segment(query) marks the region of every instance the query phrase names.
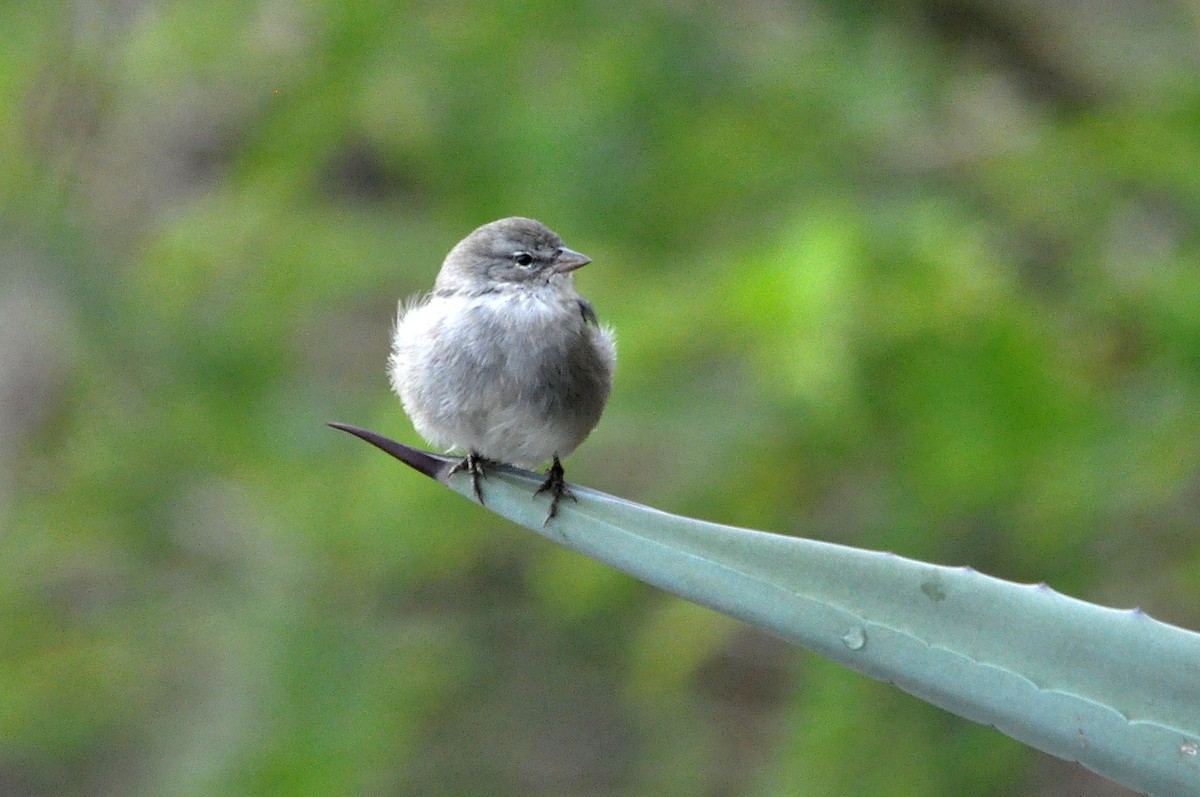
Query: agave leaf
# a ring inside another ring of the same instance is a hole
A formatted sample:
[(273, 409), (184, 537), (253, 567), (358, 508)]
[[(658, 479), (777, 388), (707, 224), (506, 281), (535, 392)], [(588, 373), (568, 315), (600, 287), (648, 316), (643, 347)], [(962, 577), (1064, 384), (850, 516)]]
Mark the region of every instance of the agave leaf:
[[(964, 567), (939, 566), (879, 552), (715, 524), (669, 514), (574, 485), (576, 501), (562, 500), (557, 517), (544, 525), (549, 498), (533, 495), (543, 477), (515, 467), (490, 467), (482, 484), (487, 508), (546, 537), (676, 595), (733, 616), (872, 677), (883, 680), (962, 717), (984, 723), (1049, 754), (1077, 762), (1113, 780), (1152, 795), (1179, 797), (1200, 795), (1200, 634), (1159, 622), (1139, 610), (1113, 610), (1065, 596), (1046, 586), (1009, 583)], [(470, 476), (448, 473), (458, 460), (426, 453), (350, 425), (330, 424), (358, 436), (471, 499)]]

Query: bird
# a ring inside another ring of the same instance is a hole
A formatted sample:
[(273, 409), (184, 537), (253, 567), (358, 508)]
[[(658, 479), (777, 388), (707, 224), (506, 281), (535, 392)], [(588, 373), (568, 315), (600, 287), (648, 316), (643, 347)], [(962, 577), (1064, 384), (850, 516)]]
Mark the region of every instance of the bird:
[(592, 261), (586, 256), (565, 246), (561, 237), (536, 219), (511, 216), (482, 225), (458, 242), (444, 259), (431, 292), (400, 301), (388, 363), (389, 381), (418, 433), (432, 445), (465, 456), (449, 473), (469, 472), (475, 499), (485, 504), (480, 482), (489, 463), (504, 463), (532, 469), (551, 461), (538, 492), (551, 495), (546, 524), (556, 516), (561, 498), (575, 498), (565, 480), (561, 460), (573, 452), (598, 424), (610, 394), (616, 362), (614, 329), (601, 323), (591, 303), (574, 289), (574, 272)]

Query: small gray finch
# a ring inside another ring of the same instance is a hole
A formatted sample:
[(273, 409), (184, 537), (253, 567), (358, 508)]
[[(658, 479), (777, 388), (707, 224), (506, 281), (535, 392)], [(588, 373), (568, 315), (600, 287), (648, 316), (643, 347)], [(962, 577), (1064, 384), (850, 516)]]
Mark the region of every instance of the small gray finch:
[(571, 495), (560, 459), (572, 453), (598, 423), (610, 392), (615, 363), (615, 344), (612, 330), (599, 324), (593, 306), (574, 289), (572, 271), (589, 263), (591, 259), (564, 246), (561, 238), (538, 221), (514, 216), (483, 225), (463, 239), (447, 254), (430, 295), (401, 302), (389, 360), (389, 380), (418, 432), (434, 446), (465, 452), (465, 458), (451, 472), (470, 472), (475, 498), (484, 503), (479, 480), (489, 460), (532, 468), (553, 460), (539, 491), (552, 494), (547, 521), (556, 515), (560, 498)]

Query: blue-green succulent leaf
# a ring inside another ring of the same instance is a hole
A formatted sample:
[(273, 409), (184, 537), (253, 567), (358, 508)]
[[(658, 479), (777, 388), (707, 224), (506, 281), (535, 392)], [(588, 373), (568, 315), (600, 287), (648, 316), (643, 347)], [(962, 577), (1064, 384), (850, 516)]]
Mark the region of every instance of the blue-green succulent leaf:
[[(672, 515), (574, 485), (575, 500), (563, 499), (556, 517), (546, 522), (549, 497), (533, 495), (542, 480), (539, 475), (503, 465), (488, 468), (482, 487), (486, 508), (546, 537), (676, 595), (740, 619), (971, 720), (984, 723), (1045, 752), (1076, 762), (1127, 786), (1161, 797), (1194, 797), (1200, 793), (1200, 634), (1159, 622), (1139, 610), (1114, 610), (1067, 597), (1046, 586), (1010, 583), (963, 567), (937, 566), (886, 553), (726, 526)], [(421, 452), (353, 426), (335, 425), (368, 441), (471, 499), (470, 475), (449, 473), (456, 460)]]

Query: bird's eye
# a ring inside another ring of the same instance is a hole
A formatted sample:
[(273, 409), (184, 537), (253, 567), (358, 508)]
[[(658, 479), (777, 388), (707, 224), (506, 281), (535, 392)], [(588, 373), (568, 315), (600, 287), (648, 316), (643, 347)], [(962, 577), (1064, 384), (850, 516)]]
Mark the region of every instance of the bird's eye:
[(520, 266), (530, 266), (533, 262), (534, 258), (527, 252), (518, 252), (514, 254), (514, 261)]

